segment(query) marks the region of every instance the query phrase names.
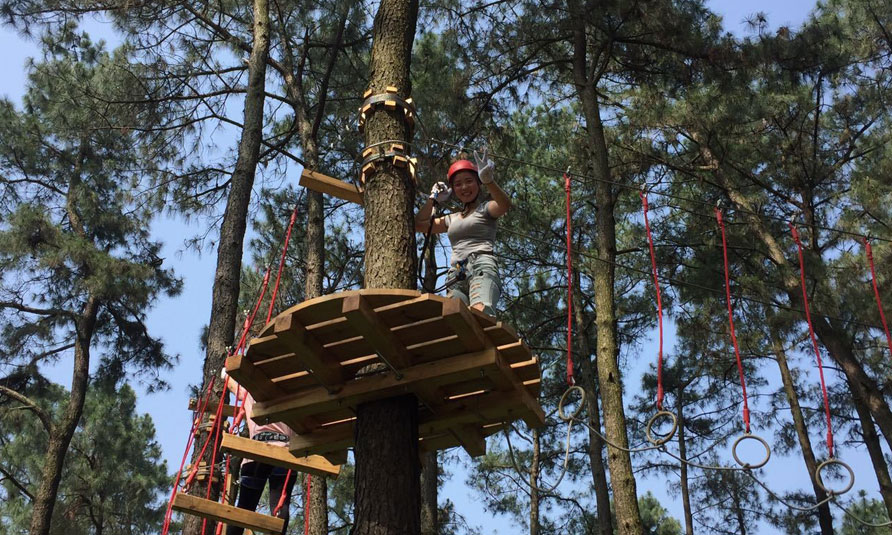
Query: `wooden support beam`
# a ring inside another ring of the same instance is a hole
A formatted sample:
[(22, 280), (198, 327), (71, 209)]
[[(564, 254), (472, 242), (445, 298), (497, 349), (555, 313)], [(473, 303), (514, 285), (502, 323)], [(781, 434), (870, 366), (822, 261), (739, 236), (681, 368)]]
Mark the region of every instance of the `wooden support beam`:
[(364, 337), (375, 350), (392, 366), (398, 370), (407, 367), (411, 364), (409, 360), (406, 348), (391, 331), (389, 327), (380, 320), (375, 311), (361, 294), (355, 294), (344, 298), (342, 306), (342, 313), (357, 332)]
[(321, 173), (309, 170), (304, 167), (298, 184), (314, 191), (321, 192), (356, 204), (363, 205), (364, 201), (363, 194), (358, 187), (350, 183), (327, 176)]
[(290, 352), (295, 353), (302, 364), (311, 371), (314, 378), (329, 390), (338, 390), (343, 382), (343, 376), (339, 365), (326, 358), (326, 352), (324, 348), (298, 321), (293, 314), (281, 315), (276, 319), (273, 334), (279, 339), (280, 343), (286, 345)]
[(317, 456), (303, 457), (296, 457), (289, 452), (287, 447), (277, 446), (231, 434), (225, 433), (222, 440), (221, 449), (237, 455), (240, 457), (247, 458), (264, 463), (318, 476), (335, 477), (339, 474), (340, 468)]
[(494, 347), (481, 351), (412, 366), (401, 371), (401, 380), (392, 374), (375, 375), (346, 383), (341, 391), (333, 395), (320, 388), (293, 394), (283, 398), (256, 404), (254, 408), (254, 420), (261, 423), (273, 421), (289, 421), (306, 416), (310, 416), (345, 407), (354, 407), (361, 403), (395, 396), (410, 392), (427, 382), (426, 387), (472, 379), (496, 368), (497, 352)]
[(543, 426), (545, 422), (545, 417), (544, 412), (539, 404), (524, 387), (523, 383), (516, 375), (510, 364), (500, 357), (496, 362), (497, 372), (489, 368), (483, 372), (496, 386), (500, 391), (513, 391), (518, 393), (519, 399), (526, 411), (523, 411), (523, 418), (528, 427), (535, 428)]
[(458, 298), (449, 298), (443, 304), (442, 315), (468, 351), (478, 351), (491, 344), (489, 343), (485, 334), (474, 316), (469, 310), (467, 306)]
[[(226, 404), (224, 403), (222, 415), (225, 418), (232, 417), (235, 412), (235, 406)], [(218, 403), (215, 401), (209, 401), (206, 406), (204, 412), (210, 414), (216, 414)], [(196, 398), (189, 398), (188, 409), (192, 411), (197, 411), (200, 404)]]
[(467, 425), (450, 429), (451, 434), (455, 437), (466, 452), (472, 457), (484, 456), (486, 452), (486, 443), (485, 438), (479, 426)]
[(255, 400), (259, 402), (277, 398), (285, 395), (285, 392), (274, 384), (263, 372), (259, 370), (248, 360), (239, 355), (234, 355), (226, 358), (226, 367), (227, 373), (233, 377), (240, 385), (247, 389)]
[(262, 514), (228, 505), (219, 503), (183, 493), (179, 493), (174, 497), (173, 509), (178, 511), (240, 527), (270, 533), (281, 533), (284, 528), (284, 519)]

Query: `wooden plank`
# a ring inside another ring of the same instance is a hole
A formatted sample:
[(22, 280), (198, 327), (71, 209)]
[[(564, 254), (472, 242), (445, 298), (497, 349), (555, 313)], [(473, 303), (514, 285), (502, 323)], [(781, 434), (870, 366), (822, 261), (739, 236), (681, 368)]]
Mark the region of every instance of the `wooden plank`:
[(530, 394), (524, 386), (522, 381), (518, 379), (511, 367), (499, 354), (496, 360), (497, 372), (490, 368), (482, 372), (502, 391), (514, 391), (519, 393), (522, 405), (526, 410), (523, 417), (524, 421), (529, 427), (534, 428), (543, 426), (545, 422), (545, 417), (544, 412), (539, 404)]
[(315, 454), (320, 455), (332, 452), (345, 451), (354, 445), (355, 420), (344, 423), (318, 429), (307, 435), (295, 435), (291, 440), (289, 447), (290, 452), (295, 455), (304, 456)]
[(287, 447), (273, 445), (253, 440), (236, 435), (225, 433), (222, 440), (221, 449), (242, 457), (308, 474), (329, 477), (338, 475), (340, 470), (339, 466), (334, 466), (324, 459), (317, 456), (297, 457), (291, 454)]
[(321, 173), (309, 170), (304, 168), (298, 184), (312, 190), (327, 194), (362, 206), (364, 203), (363, 194), (355, 185), (325, 175)]
[(486, 452), (486, 444), (485, 437), (478, 426), (470, 425), (466, 425), (450, 429), (450, 433), (456, 438), (466, 452), (472, 457), (483, 456)]
[(478, 351), (489, 345), (483, 330), (465, 304), (457, 298), (451, 298), (444, 301), (442, 314), (450, 327), (468, 351)]
[(185, 513), (257, 531), (272, 533), (281, 533), (284, 529), (284, 519), (258, 513), (230, 505), (222, 504), (183, 493), (179, 493), (174, 497), (173, 509)]
[(239, 384), (248, 390), (256, 401), (266, 401), (284, 396), (286, 393), (279, 388), (247, 359), (239, 355), (234, 355), (226, 358), (226, 367), (227, 373), (233, 377)]
[(420, 364), (401, 371), (402, 379), (398, 378), (393, 374), (374, 375), (346, 383), (340, 392), (331, 394), (320, 388), (298, 393), (273, 401), (256, 404), (254, 408), (254, 420), (261, 423), (272, 421), (286, 421), (304, 416), (310, 416), (345, 407), (354, 407), (361, 403), (401, 395), (426, 382), (430, 387), (470, 379), (488, 371), (495, 371), (497, 355), (495, 348), (488, 348), (483, 351), (461, 355), (429, 363)]
[(341, 384), (343, 380), (339, 364), (330, 362), (326, 357), (326, 352), (322, 345), (313, 337), (307, 333), (306, 329), (296, 319), (293, 314), (277, 317), (273, 332), (289, 349), (297, 355), (303, 365), (310, 370), (317, 381), (329, 389), (337, 389)]
[[(224, 404), (222, 415), (225, 418), (232, 417), (235, 412), (235, 405)], [(216, 414), (218, 403), (217, 401), (209, 401), (206, 406), (204, 412), (210, 414)], [(188, 409), (192, 411), (197, 411), (199, 407), (199, 401), (195, 398), (189, 398)]]
[(405, 347), (390, 330), (389, 326), (383, 323), (362, 295), (353, 295), (344, 299), (342, 306), (342, 312), (357, 333), (363, 336), (370, 344), (390, 365), (397, 369), (407, 368), (411, 364)]

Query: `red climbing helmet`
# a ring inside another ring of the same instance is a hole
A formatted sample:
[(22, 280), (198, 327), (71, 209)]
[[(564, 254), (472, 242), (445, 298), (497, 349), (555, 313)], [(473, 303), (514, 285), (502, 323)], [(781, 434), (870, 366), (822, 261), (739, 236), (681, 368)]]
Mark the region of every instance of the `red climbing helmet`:
[(447, 180), (451, 186), (454, 175), (458, 172), (465, 170), (473, 171), (477, 176), (478, 172), (477, 166), (469, 160), (464, 159), (460, 159), (453, 163), (450, 167), (447, 174)]

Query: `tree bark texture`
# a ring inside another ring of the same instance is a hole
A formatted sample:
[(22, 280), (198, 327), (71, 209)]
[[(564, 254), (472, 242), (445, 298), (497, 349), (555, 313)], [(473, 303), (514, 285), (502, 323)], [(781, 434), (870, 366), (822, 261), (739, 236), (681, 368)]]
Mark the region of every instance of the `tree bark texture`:
[[(239, 144), (237, 160), (230, 184), (230, 190), (221, 226), (212, 298), (211, 314), (208, 331), (208, 341), (203, 373), (204, 384), (208, 384), (217, 375), (224, 364), (228, 347), (232, 346), (235, 333), (244, 238), (247, 224), (247, 217), (263, 133), (264, 100), (266, 67), (269, 45), (269, 12), (267, 0), (254, 0), (253, 9), (254, 18), (253, 29), (254, 40), (249, 60), (249, 79), (245, 100), (243, 128)], [(197, 535), (202, 532), (203, 519), (193, 516), (187, 516), (184, 524), (183, 535)], [(219, 397), (224, 384), (219, 382), (211, 396)], [(208, 448), (205, 461), (210, 465), (213, 448)], [(213, 522), (207, 522), (207, 533), (214, 530)], [(201, 444), (205, 438), (202, 433), (196, 440), (196, 444)], [(193, 464), (197, 462), (197, 447), (192, 458)], [(216, 497), (220, 489), (215, 489), (211, 496)], [(196, 485), (192, 489), (197, 492), (200, 486)]]
[(355, 507), (353, 535), (408, 535), (420, 533), (420, 497), (419, 486), (420, 474), (418, 458), (418, 423), (417, 400), (412, 394), (363, 404), (357, 408), (356, 438)]
[[(623, 448), (629, 448), (624, 411), (621, 377), (617, 359), (619, 352), (615, 297), (615, 272), (616, 244), (615, 199), (610, 183), (610, 173), (607, 148), (595, 85), (588, 77), (587, 46), (584, 20), (578, 2), (573, 2), (571, 10), (575, 20), (573, 36), (573, 71), (574, 83), (581, 102), (588, 132), (587, 141), (592, 157), (593, 170), (597, 181), (595, 185), (596, 205), (596, 242), (598, 257), (602, 260), (594, 266), (594, 297), (596, 310), (597, 342), (596, 356), (600, 393), (604, 408), (604, 421), (607, 440)], [(638, 505), (636, 483), (629, 453), (620, 449), (608, 447), (608, 465), (610, 472), (619, 535), (639, 535), (643, 532)]]
[[(412, 394), (384, 400), (366, 403), (358, 407), (355, 434), (356, 485), (353, 535), (414, 535), (420, 533), (420, 467), (418, 451), (418, 401)], [(406, 169), (378, 166), (365, 183), (365, 263), (364, 287), (369, 288), (395, 288), (414, 289), (416, 285), (416, 246), (413, 216), (415, 186)], [(407, 98), (411, 92), (409, 70), (418, 10), (418, 0), (382, 0), (374, 20), (369, 89), (375, 94), (383, 93), (388, 86), (396, 86), (401, 97)], [(364, 131), (366, 147), (387, 140), (409, 140), (409, 127), (401, 110), (389, 111), (377, 106), (367, 117)]]
[[(601, 535), (613, 535), (611, 514), (609, 488), (603, 457), (604, 441), (593, 429), (602, 429), (596, 377), (596, 367), (592, 362), (590, 345), (588, 339), (588, 325), (587, 316), (583, 307), (580, 272), (576, 270), (573, 274), (573, 286), (574, 326), (578, 343), (574, 349), (575, 381), (585, 390), (587, 415), (589, 426), (589, 455), (596, 498), (599, 531)], [(579, 265), (578, 259), (574, 259), (574, 264)]]
[[(821, 502), (826, 498), (826, 493), (818, 486), (816, 476), (817, 463), (812, 446), (804, 416), (802, 412), (792, 375), (787, 362), (786, 353), (781, 342), (777, 340), (773, 340), (775, 358), (778, 364), (786, 397), (790, 405), (791, 415), (793, 421), (803, 458), (815, 493), (816, 501)], [(833, 521), (828, 502), (816, 509), (822, 535), (833, 535)]]
[(89, 296), (77, 321), (71, 389), (68, 402), (59, 420), (49, 428), (49, 442), (44, 458), (44, 464), (38, 488), (34, 495), (29, 535), (49, 535), (53, 512), (61, 479), (65, 457), (82, 413), (89, 380), (90, 348), (101, 303), (97, 297)]

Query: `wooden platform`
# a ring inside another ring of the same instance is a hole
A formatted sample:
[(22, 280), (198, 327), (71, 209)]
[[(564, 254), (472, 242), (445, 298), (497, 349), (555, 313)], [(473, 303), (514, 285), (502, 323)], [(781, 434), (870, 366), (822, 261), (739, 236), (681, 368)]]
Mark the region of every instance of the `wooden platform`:
[[(522, 418), (530, 427), (544, 425), (544, 414), (537, 401), (541, 376), (538, 361), (510, 327), (485, 314), (469, 309), (459, 300), (408, 290), (362, 290), (335, 294), (308, 301), (282, 312), (251, 341), (245, 356), (227, 359), (227, 371), (255, 397), (254, 419), (259, 422), (284, 421), (300, 435), (292, 441), (291, 450), (296, 456), (341, 454), (353, 445), (354, 408), (359, 404), (411, 392), (420, 399), (420, 447), (428, 451), (461, 445), (473, 456), (485, 453), (485, 436), (498, 431), (507, 422)], [(358, 377), (361, 369), (385, 362), (386, 371)]]
[(258, 513), (230, 505), (223, 504), (183, 493), (177, 493), (172, 506), (174, 510), (208, 519), (257, 531), (272, 533), (281, 533), (284, 528), (284, 519)]

